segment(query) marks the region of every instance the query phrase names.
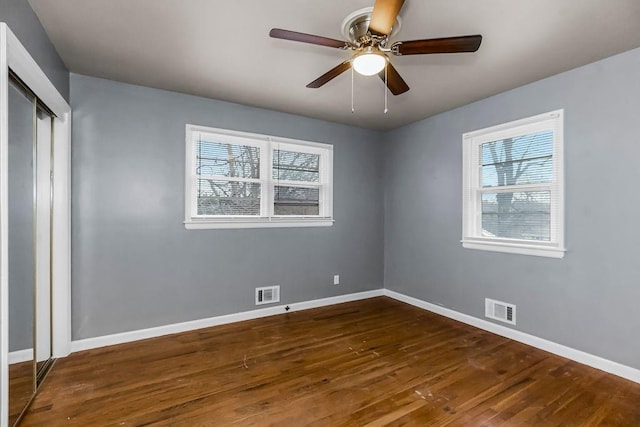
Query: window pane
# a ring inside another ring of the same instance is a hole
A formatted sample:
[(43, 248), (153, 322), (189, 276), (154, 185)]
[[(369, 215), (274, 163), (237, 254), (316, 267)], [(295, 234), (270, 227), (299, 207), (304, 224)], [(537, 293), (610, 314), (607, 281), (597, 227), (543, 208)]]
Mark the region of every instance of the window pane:
[(482, 235), (486, 237), (497, 237), (541, 241), (550, 241), (550, 191), (533, 191), (529, 192), (482, 193)]
[(200, 140), (195, 143), (196, 167), (196, 174), (201, 175), (213, 175), (229, 177), (255, 178), (259, 178), (260, 165), (259, 154), (260, 156), (259, 148), (246, 145), (239, 145)]
[(279, 180), (302, 181), (318, 183), (320, 180), (319, 163), (320, 155), (316, 154), (278, 150), (273, 150), (273, 178)]
[(307, 188), (280, 186), (276, 186), (274, 194), (274, 215), (319, 215), (319, 189), (315, 188)]
[(259, 216), (260, 212), (260, 184), (256, 183), (199, 179), (197, 183), (197, 203), (198, 215), (224, 215)]
[(551, 182), (553, 177), (553, 164), (552, 160), (553, 148), (553, 131), (546, 131), (485, 143), (480, 146), (480, 160), (482, 168), (482, 187), (488, 187), (524, 184), (547, 183)]

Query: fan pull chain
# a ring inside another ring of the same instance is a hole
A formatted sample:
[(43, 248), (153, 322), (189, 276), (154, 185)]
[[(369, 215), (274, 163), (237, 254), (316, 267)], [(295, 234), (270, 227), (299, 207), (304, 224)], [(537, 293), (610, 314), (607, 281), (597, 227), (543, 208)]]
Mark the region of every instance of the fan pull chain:
[(384, 92), (384, 114), (387, 114), (388, 110), (388, 90), (387, 86), (388, 82), (388, 76), (387, 72), (388, 66), (388, 62), (385, 62), (385, 66), (384, 70), (385, 70)]
[(352, 114), (355, 112), (354, 103), (354, 69), (355, 68), (351, 67), (351, 112)]

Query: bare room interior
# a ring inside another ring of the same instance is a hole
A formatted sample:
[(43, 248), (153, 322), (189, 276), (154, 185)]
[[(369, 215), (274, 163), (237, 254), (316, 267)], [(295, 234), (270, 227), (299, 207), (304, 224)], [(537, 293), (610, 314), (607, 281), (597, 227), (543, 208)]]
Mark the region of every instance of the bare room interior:
[(0, 19), (0, 426), (636, 426), (640, 425), (640, 241), (638, 188), (640, 89), (640, 1), (486, 0), (211, 1), (203, 0), (1, 0)]

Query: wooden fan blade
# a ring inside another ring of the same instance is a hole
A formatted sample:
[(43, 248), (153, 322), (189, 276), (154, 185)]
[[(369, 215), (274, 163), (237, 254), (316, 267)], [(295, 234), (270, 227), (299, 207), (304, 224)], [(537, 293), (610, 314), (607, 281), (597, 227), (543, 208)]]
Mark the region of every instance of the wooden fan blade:
[(347, 60), (330, 70), (329, 71), (310, 83), (305, 86), (308, 88), (318, 88), (322, 86), (339, 75), (351, 68), (351, 64), (350, 60)]
[(308, 34), (287, 30), (276, 28), (272, 28), (269, 34), (272, 38), (276, 38), (300, 42), (338, 48), (346, 48), (350, 46), (347, 42), (320, 36)]
[(482, 41), (482, 35), (470, 35), (465, 36), (442, 38), (409, 41), (397, 42), (392, 45), (392, 52), (397, 55), (433, 54), (444, 53), (474, 52), (478, 50)]
[(381, 36), (390, 34), (393, 25), (400, 10), (404, 4), (404, 0), (376, 0), (373, 9), (371, 19), (369, 26), (369, 31), (373, 34)]
[[(404, 81), (395, 68), (389, 61), (387, 64), (387, 88), (391, 91), (393, 95), (399, 95), (406, 92), (410, 89), (406, 82)], [(385, 71), (384, 69), (378, 74), (384, 83), (385, 77)]]

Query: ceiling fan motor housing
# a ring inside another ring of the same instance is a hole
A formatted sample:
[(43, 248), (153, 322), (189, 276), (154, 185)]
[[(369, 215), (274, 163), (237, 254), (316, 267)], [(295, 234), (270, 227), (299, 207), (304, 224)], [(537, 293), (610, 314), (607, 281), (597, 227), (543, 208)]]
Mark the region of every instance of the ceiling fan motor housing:
[(368, 31), (370, 20), (370, 16), (363, 16), (358, 20), (352, 23), (349, 29), (349, 38), (353, 43), (357, 44), (361, 44), (365, 42), (368, 38)]
[[(373, 9), (373, 7), (365, 7), (367, 8), (360, 9), (350, 14), (343, 20), (342, 27), (342, 32), (343, 36), (356, 46), (367, 46), (373, 44), (374, 39), (369, 32), (369, 26)], [(394, 35), (399, 31), (401, 24), (401, 20), (399, 16), (397, 16), (391, 31), (389, 35), (378, 41), (386, 41), (386, 39)]]

